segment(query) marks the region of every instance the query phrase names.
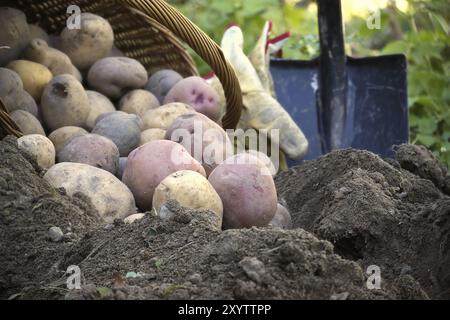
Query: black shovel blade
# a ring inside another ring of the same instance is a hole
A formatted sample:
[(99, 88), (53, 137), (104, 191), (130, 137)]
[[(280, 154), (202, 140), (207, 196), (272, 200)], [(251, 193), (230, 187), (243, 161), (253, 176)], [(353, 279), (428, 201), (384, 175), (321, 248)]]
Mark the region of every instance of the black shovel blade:
[[(352, 148), (369, 150), (383, 157), (393, 157), (392, 145), (409, 142), (407, 91), (407, 63), (404, 55), (389, 55), (380, 57), (360, 58), (347, 58), (346, 68), (348, 76), (348, 84), (346, 112), (343, 135), (340, 144), (341, 148)], [(325, 138), (322, 128), (324, 121), (321, 117), (318, 109), (319, 89), (319, 63), (318, 59), (309, 61), (274, 59), (271, 63), (271, 68), (277, 99), (303, 131), (309, 142), (309, 150), (304, 160), (314, 159), (329, 152), (323, 142)], [(295, 161), (289, 161), (289, 165), (294, 165), (300, 163)]]

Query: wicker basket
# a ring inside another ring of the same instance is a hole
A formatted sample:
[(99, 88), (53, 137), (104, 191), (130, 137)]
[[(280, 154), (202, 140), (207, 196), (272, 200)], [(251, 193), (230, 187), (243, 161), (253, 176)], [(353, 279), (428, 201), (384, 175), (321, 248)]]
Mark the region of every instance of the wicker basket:
[[(235, 128), (240, 118), (242, 106), (242, 96), (238, 80), (231, 65), (226, 60), (219, 46), (194, 24), (177, 10), (162, 0), (106, 0), (102, 1), (78, 0), (3, 0), (2, 6), (15, 7), (25, 12), (29, 23), (37, 23), (49, 33), (60, 32), (65, 26), (68, 18), (67, 9), (69, 5), (76, 5), (80, 7), (82, 12), (90, 12), (100, 15), (109, 21), (114, 30), (115, 36), (115, 45), (127, 56), (138, 60), (144, 65), (149, 73), (165, 68), (175, 70), (184, 76), (198, 75), (192, 59), (184, 48), (180, 40), (188, 44), (213, 70), (221, 81), (227, 101), (227, 109), (222, 121), (223, 128), (228, 129)], [(21, 131), (7, 113), (4, 106), (0, 101), (0, 138), (4, 132), (19, 136)]]

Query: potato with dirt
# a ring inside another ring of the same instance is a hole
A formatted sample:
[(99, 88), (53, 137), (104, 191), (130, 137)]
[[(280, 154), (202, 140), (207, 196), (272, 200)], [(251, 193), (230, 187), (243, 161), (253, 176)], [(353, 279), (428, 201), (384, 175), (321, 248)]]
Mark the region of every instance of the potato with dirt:
[(114, 104), (104, 95), (95, 91), (85, 90), (89, 100), (90, 110), (85, 126), (88, 130), (92, 130), (95, 127), (96, 121), (100, 115), (107, 113), (114, 112), (116, 111)]
[(109, 57), (97, 61), (89, 70), (87, 78), (90, 88), (105, 95), (109, 98), (113, 100), (119, 99), (129, 91), (135, 89), (139, 89), (143, 88), (147, 80), (147, 72), (143, 65), (137, 60), (125, 57)]
[(45, 88), (43, 94), (42, 94), (41, 105), (42, 114), (45, 125), (52, 131), (65, 126), (76, 126), (80, 127), (84, 126), (90, 111), (89, 99), (81, 83), (74, 77), (67, 74), (63, 74), (53, 78)]
[(143, 120), (144, 130), (149, 129), (158, 128), (166, 131), (176, 118), (184, 114), (189, 113), (196, 112), (190, 105), (183, 103), (171, 103), (169, 104), (163, 105), (157, 108), (148, 110), (144, 115), (142, 119)]
[(46, 136), (45, 132), (41, 124), (38, 119), (28, 112), (21, 110), (17, 110), (10, 113), (11, 119), (17, 124), (21, 132), (25, 135), (34, 134), (38, 134)]
[(277, 210), (273, 218), (269, 224), (269, 225), (274, 227), (278, 227), (282, 229), (291, 229), (292, 227), (292, 219), (290, 214), (286, 207), (278, 203), (277, 206)]
[(184, 78), (180, 74), (173, 70), (168, 69), (164, 69), (158, 71), (151, 75), (145, 87), (145, 89), (149, 91), (156, 96), (161, 105), (163, 103), (165, 98), (167, 94), (173, 87), (176, 84)]
[(58, 162), (70, 162), (87, 164), (107, 171), (115, 175), (117, 173), (119, 165), (119, 151), (116, 145), (109, 138), (94, 134), (86, 134), (73, 138), (67, 142), (61, 151), (57, 155)]
[(23, 150), (32, 156), (36, 161), (39, 166), (44, 169), (48, 169), (55, 164), (55, 149), (51, 141), (46, 137), (42, 135), (38, 134), (33, 134), (29, 135), (25, 135), (21, 137), (17, 141), (18, 145), (21, 150)]
[(69, 57), (63, 52), (49, 46), (47, 42), (43, 39), (35, 38), (28, 44), (23, 53), (23, 58), (43, 65), (47, 67), (54, 76), (64, 74), (69, 74), (75, 77), (78, 81), (82, 82), (82, 76), (80, 72), (72, 63)]
[(72, 139), (72, 138), (87, 134), (89, 133), (84, 129), (80, 127), (72, 126), (66, 126), (57, 129), (49, 134), (48, 138), (51, 140), (55, 147), (56, 154), (57, 154), (62, 150), (66, 143)]
[(184, 146), (196, 160), (200, 162), (208, 175), (221, 163), (233, 154), (234, 149), (228, 136), (224, 130), (216, 123), (201, 113), (191, 112), (180, 116), (176, 118), (168, 129), (166, 133), (165, 139), (174, 141)]
[(53, 75), (47, 67), (41, 64), (26, 60), (14, 60), (9, 63), (6, 68), (10, 69), (17, 73), (20, 77), (22, 81), (24, 90), (28, 92), (33, 98), (38, 103), (41, 99), (42, 94), (47, 84), (53, 79)]
[(247, 159), (252, 158), (250, 163), (242, 163), (239, 159), (240, 155), (236, 155), (229, 158), (215, 169), (210, 175), (208, 179), (221, 198), (224, 206), (223, 221), (223, 229), (251, 228), (252, 226), (261, 227), (267, 226), (273, 218), (277, 209), (277, 193), (272, 175), (265, 165), (255, 157), (250, 155), (245, 156)]
[(25, 14), (23, 12), (13, 8), (5, 7), (0, 7), (0, 66), (5, 66), (10, 62), (18, 58), (30, 39), (30, 31)]
[(68, 29), (67, 27), (61, 32), (59, 44), (60, 50), (69, 56), (74, 65), (81, 70), (85, 70), (92, 66), (97, 61), (108, 56), (112, 49), (114, 41), (114, 33), (112, 28), (107, 20), (97, 15), (90, 13), (81, 13), (81, 29)]
[(114, 112), (97, 122), (92, 131), (92, 133), (107, 137), (115, 143), (119, 150), (121, 157), (127, 157), (131, 151), (139, 146), (141, 131), (141, 120), (137, 115), (117, 112)]
[(122, 180), (131, 190), (138, 206), (142, 210), (152, 210), (152, 201), (155, 190), (162, 180), (172, 173), (182, 170), (191, 170), (197, 172), (203, 176), (207, 176), (202, 166), (193, 158), (189, 154), (182, 146), (172, 141), (162, 140), (157, 140), (148, 143), (132, 151), (128, 157)]
[(134, 114), (139, 115), (137, 116), (143, 117), (148, 110), (156, 108), (160, 106), (159, 102), (155, 96), (151, 93), (145, 90), (141, 89), (138, 89), (131, 91), (121, 98), (118, 105), (118, 109), (127, 113)]
[(20, 77), (15, 71), (5, 68), (0, 68), (0, 98), (3, 102), (8, 112), (12, 112), (16, 110), (23, 110), (28, 112), (35, 117), (39, 116), (38, 115), (38, 108), (36, 103), (29, 93), (23, 90), (23, 85), (22, 81)]
[(160, 209), (167, 201), (174, 200), (178, 202), (183, 207), (193, 209), (204, 209), (212, 211), (220, 218), (214, 221), (218, 221), (217, 229), (221, 230), (222, 223), (223, 209), (222, 201), (217, 193), (212, 186), (204, 176), (197, 172), (186, 170), (182, 170), (171, 174), (162, 180), (156, 188), (154, 192), (152, 205), (159, 217), (164, 219), (169, 217), (164, 216), (164, 210)]
[(153, 129), (148, 129), (141, 132), (139, 147), (149, 142), (157, 140), (163, 140), (165, 139), (166, 131), (162, 129), (155, 128)]
[(218, 101), (219, 101), (219, 97), (215, 90), (202, 78), (196, 76), (192, 76), (179, 81), (168, 93), (164, 100), (164, 104), (175, 102), (182, 102), (191, 105), (196, 111), (205, 115), (212, 120), (217, 122), (220, 118), (221, 110)]
[(44, 176), (44, 179), (48, 182), (55, 188), (64, 188), (70, 197), (77, 193), (81, 193), (89, 199), (101, 218), (107, 223), (112, 223), (116, 219), (123, 219), (128, 216), (136, 213), (135, 201), (131, 192), (122, 182), (109, 172), (86, 164), (65, 162), (54, 165)]

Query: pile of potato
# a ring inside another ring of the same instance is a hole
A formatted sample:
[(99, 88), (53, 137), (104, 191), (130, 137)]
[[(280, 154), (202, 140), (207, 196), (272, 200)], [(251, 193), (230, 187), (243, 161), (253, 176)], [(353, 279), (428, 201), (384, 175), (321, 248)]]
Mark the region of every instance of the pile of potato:
[[(64, 188), (68, 194), (82, 193), (89, 197), (101, 217), (108, 223), (120, 218), (129, 223), (143, 216), (137, 212), (155, 211), (163, 220), (171, 216), (165, 205), (168, 200), (176, 200), (183, 206), (195, 209), (209, 209), (219, 217), (217, 229), (239, 228), (271, 225), (290, 228), (290, 216), (286, 209), (277, 203), (277, 194), (272, 176), (275, 172), (269, 157), (255, 151), (235, 155), (227, 153), (233, 146), (228, 136), (219, 124), (221, 113), (218, 93), (200, 77), (184, 77), (172, 70), (160, 70), (149, 77), (145, 68), (139, 61), (126, 57), (114, 46), (114, 32), (108, 21), (99, 16), (89, 13), (81, 14), (81, 30), (64, 29), (59, 35), (49, 35), (36, 25), (29, 25), (24, 14), (16, 9), (0, 7), (0, 96), (12, 118), (25, 135), (17, 140), (20, 147), (33, 155), (40, 166), (47, 171), (43, 177), (56, 188)], [(200, 123), (203, 131), (210, 130), (213, 134), (195, 135)], [(189, 134), (179, 137), (180, 130)]]

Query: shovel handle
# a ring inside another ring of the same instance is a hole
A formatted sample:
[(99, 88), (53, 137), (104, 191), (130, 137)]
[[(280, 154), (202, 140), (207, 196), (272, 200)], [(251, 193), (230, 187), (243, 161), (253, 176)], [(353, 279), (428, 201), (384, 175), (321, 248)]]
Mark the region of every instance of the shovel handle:
[(341, 0), (318, 0), (318, 19), (319, 25), (320, 47), (321, 52), (319, 60), (319, 73), (320, 85), (318, 102), (319, 118), (323, 120), (319, 125), (323, 133), (322, 143), (325, 153), (338, 148), (343, 144), (346, 113), (347, 85), (346, 60), (344, 44), (343, 28), (341, 8)]

